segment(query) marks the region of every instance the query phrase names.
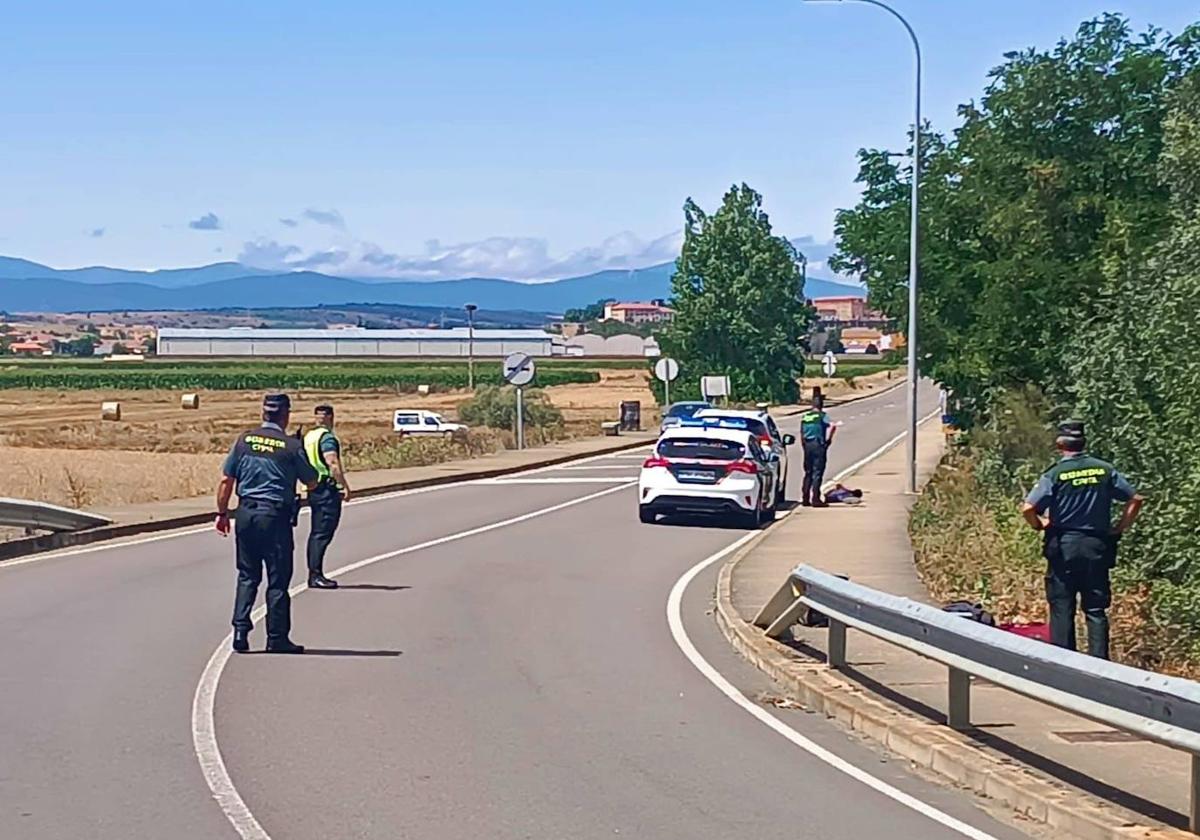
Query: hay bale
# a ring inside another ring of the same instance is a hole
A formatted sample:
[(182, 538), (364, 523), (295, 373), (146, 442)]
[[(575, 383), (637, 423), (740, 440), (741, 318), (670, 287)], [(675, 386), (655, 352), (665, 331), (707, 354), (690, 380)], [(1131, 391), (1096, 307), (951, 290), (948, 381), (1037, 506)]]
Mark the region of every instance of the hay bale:
[(417, 392), (419, 395), (426, 396), (430, 393), (430, 386), (426, 384), (422, 384), (417, 386)]
[(101, 408), (101, 419), (107, 421), (119, 421), (121, 418), (121, 410), (120, 403), (115, 401), (103, 402)]
[(181, 402), (181, 408), (185, 410), (194, 410), (199, 408), (200, 404), (200, 396), (196, 393), (186, 393), (182, 395)]

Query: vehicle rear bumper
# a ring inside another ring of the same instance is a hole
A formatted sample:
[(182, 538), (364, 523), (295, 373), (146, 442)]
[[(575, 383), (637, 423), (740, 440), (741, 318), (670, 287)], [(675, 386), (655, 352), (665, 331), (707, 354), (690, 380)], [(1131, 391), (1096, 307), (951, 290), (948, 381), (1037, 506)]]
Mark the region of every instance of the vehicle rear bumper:
[(656, 513), (682, 513), (704, 515), (723, 515), (753, 512), (757, 507), (753, 497), (748, 505), (743, 496), (722, 496), (678, 494), (672, 493), (654, 496), (643, 500), (641, 504), (643, 509)]

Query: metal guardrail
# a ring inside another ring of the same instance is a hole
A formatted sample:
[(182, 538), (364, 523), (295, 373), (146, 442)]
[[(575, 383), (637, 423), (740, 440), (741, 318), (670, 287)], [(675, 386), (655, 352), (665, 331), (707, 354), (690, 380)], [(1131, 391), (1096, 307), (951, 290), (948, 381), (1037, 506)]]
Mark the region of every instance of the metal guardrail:
[(112, 520), (95, 514), (50, 504), (27, 500), (0, 497), (0, 526), (11, 527), (19, 527), (57, 532), (81, 530), (111, 524)]
[(972, 676), (1046, 704), (1191, 754), (1191, 774), (1189, 828), (1200, 834), (1200, 684), (1099, 659), (999, 630), (909, 599), (881, 592), (801, 564), (752, 621), (772, 638), (778, 638), (810, 608), (828, 617), (828, 665), (835, 669), (845, 669), (847, 628), (856, 629), (949, 667), (947, 722), (954, 729), (970, 729), (970, 689)]

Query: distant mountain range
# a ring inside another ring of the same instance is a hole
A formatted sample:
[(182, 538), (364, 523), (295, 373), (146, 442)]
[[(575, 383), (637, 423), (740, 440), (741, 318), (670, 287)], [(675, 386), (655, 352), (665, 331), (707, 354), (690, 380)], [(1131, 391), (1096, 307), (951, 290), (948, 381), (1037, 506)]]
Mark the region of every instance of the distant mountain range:
[[(337, 277), (314, 272), (277, 273), (226, 262), (194, 268), (140, 271), (100, 267), (60, 270), (22, 259), (0, 257), (0, 310), (15, 312), (57, 312), (292, 307), (372, 303), (459, 308), (469, 302), (490, 310), (558, 313), (608, 298), (631, 301), (670, 297), (671, 262), (635, 270), (612, 270), (544, 283), (528, 283), (488, 278), (432, 281)], [(807, 297), (866, 296), (862, 288), (809, 277), (805, 291)]]

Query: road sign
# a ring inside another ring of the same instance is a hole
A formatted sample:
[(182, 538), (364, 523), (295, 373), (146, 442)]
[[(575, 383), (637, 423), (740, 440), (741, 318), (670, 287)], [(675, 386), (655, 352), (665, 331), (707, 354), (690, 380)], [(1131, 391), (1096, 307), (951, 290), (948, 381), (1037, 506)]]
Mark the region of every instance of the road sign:
[(701, 383), (701, 390), (706, 400), (710, 400), (716, 397), (724, 397), (728, 398), (730, 395), (730, 382), (728, 376), (703, 376)]
[(826, 377), (832, 377), (836, 371), (837, 365), (837, 358), (831, 351), (827, 351), (822, 360), (822, 369)]
[(670, 382), (676, 379), (679, 374), (679, 367), (678, 362), (670, 358), (664, 357), (659, 360), (654, 367), (654, 371), (656, 378), (663, 382)]
[(526, 353), (519, 352), (510, 354), (503, 361), (503, 374), (505, 381), (512, 385), (520, 387), (528, 384), (534, 379), (535, 367), (533, 357)]

